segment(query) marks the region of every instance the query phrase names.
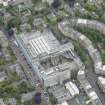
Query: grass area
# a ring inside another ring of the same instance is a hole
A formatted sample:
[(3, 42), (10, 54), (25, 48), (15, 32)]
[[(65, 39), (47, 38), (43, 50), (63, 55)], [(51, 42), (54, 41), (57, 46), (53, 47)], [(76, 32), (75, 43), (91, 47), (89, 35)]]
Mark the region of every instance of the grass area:
[[(17, 85), (13, 85), (12, 83), (14, 83), (10, 81), (12, 80), (5, 80), (7, 81), (0, 82), (0, 98), (2, 98), (6, 99), (14, 97), (15, 98), (18, 100), (20, 100), (21, 96), (22, 93), (26, 93), (30, 91), (33, 91), (35, 89), (31, 87), (28, 87), (26, 83), (27, 82), (23, 82)], [(13, 77), (16, 78), (17, 80), (17, 77)]]
[(10, 56), (10, 60), (6, 60), (5, 57), (1, 57), (0, 60), (0, 65), (4, 65), (8, 63), (15, 62), (17, 60), (16, 56), (12, 50), (10, 46), (8, 46), (7, 49), (9, 52)]

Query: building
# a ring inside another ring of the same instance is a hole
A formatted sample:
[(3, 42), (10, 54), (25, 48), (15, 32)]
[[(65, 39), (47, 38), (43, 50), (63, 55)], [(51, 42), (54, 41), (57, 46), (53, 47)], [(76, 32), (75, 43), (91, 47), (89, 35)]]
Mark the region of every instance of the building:
[(98, 84), (102, 91), (105, 93), (105, 78), (103, 77), (98, 77)]
[(59, 105), (68, 105), (68, 104), (65, 100), (64, 102), (60, 104), (56, 104)]
[[(95, 72), (98, 74), (105, 75), (105, 65), (102, 64), (102, 60), (100, 54), (97, 49), (95, 49), (93, 45), (92, 46), (92, 42), (89, 48), (87, 45), (86, 49), (87, 47), (89, 54), (90, 55), (92, 59), (94, 64)], [(105, 25), (97, 21), (93, 20), (92, 21), (87, 19), (76, 19), (78, 20), (73, 19), (73, 22), (77, 22), (75, 24), (80, 27), (80, 26), (83, 27), (84, 27), (96, 30), (104, 35), (105, 35)], [(86, 40), (83, 41), (86, 42)]]
[(4, 48), (8, 46), (8, 40), (5, 35), (1, 30), (0, 32), (0, 43), (2, 46)]
[(0, 99), (0, 105), (6, 105), (3, 100), (4, 99)]
[(15, 98), (9, 98), (8, 103), (10, 105), (17, 105), (17, 102)]
[(73, 51), (74, 49), (73, 45), (71, 43), (61, 44), (60, 43), (54, 36), (52, 32), (48, 29), (46, 29), (42, 32), (35, 32), (24, 34), (18, 35), (16, 38), (19, 45), (23, 53), (26, 58), (28, 63), (32, 68), (38, 75), (40, 79), (46, 87), (55, 85), (59, 83), (61, 83), (65, 80), (70, 78), (71, 76), (71, 72), (74, 71), (78, 71), (80, 65), (79, 63), (79, 67), (77, 63), (77, 62), (80, 63), (79, 61), (75, 55)]
[(91, 85), (88, 81), (85, 75), (85, 71), (84, 70), (80, 70), (78, 73), (77, 79), (78, 79), (81, 85), (85, 91), (92, 104), (93, 105), (103, 105), (97, 94)]
[(25, 75), (23, 71), (22, 70), (21, 65), (20, 65), (17, 63), (10, 65), (7, 70), (8, 76), (11, 76), (11, 74), (15, 73), (21, 78), (25, 79)]
[(73, 98), (73, 96), (72, 98), (69, 92), (65, 87), (64, 84), (60, 85), (60, 84), (53, 86), (48, 89), (48, 92), (53, 94), (54, 98), (55, 96), (59, 104), (63, 103), (65, 100), (69, 100)]
[(20, 27), (20, 28), (22, 32), (26, 32), (31, 30), (31, 25), (27, 23), (23, 23), (25, 24), (21, 24)]
[[(40, 30), (46, 27), (47, 27), (47, 26), (43, 20), (44, 19), (39, 18), (35, 18), (33, 22), (34, 27), (38, 30)], [(43, 26), (43, 27), (42, 28), (42, 26)]]
[(71, 82), (67, 82), (65, 85), (66, 89), (70, 92), (71, 96), (73, 97), (77, 95), (79, 95), (79, 90), (75, 84), (70, 81)]
[(68, 105), (68, 103), (66, 101), (61, 104), (62, 105)]
[(3, 4), (3, 6), (8, 6), (10, 4), (15, 5), (23, 3), (27, 5), (28, 5), (28, 4), (32, 6), (32, 4), (31, 0), (0, 0), (0, 4)]
[(7, 79), (7, 76), (5, 72), (0, 72), (0, 82), (1, 82)]
[(3, 6), (8, 6), (8, 2), (11, 0), (0, 0), (0, 4), (3, 4)]
[[(69, 28), (70, 23), (69, 21), (65, 21), (58, 24), (58, 26), (59, 30), (66, 36), (71, 38), (73, 40), (78, 41), (81, 45), (82, 46), (88, 51), (89, 55), (91, 58), (94, 64), (94, 70), (96, 74), (105, 75), (105, 67), (102, 63), (102, 61), (99, 51), (94, 47), (92, 42), (84, 35), (79, 32)], [(74, 24), (75, 25), (83, 27), (85, 26), (90, 28), (95, 29), (97, 28), (100, 33), (102, 30), (102, 33), (104, 29), (103, 25), (98, 23), (96, 24), (94, 20), (93, 22), (88, 20), (82, 19), (78, 19), (77, 21), (73, 20), (72, 19), (73, 24), (72, 25)]]
[(42, 0), (43, 3), (45, 3), (45, 2), (49, 4), (51, 6), (54, 1), (55, 0)]
[(14, 98), (8, 98), (8, 100), (3, 100), (1, 97), (0, 100), (0, 105), (17, 105), (16, 99)]
[(26, 93), (25, 93), (21, 95), (21, 101), (23, 102), (31, 100), (35, 95), (35, 91), (30, 92)]
[(101, 4), (105, 1), (103, 0), (88, 0), (88, 3), (93, 5), (97, 5), (95, 6), (99, 5), (100, 7), (100, 3)]

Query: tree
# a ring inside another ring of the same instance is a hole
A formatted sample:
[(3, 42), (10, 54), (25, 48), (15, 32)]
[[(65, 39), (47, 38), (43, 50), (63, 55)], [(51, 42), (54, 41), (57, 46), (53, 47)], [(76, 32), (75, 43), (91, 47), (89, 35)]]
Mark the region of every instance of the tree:
[(53, 94), (51, 93), (49, 93), (49, 97), (50, 101), (52, 104), (53, 105), (57, 104), (58, 101), (57, 100)]
[(0, 26), (4, 25), (4, 20), (3, 16), (0, 16)]
[(21, 23), (21, 20), (17, 17), (12, 17), (7, 23), (6, 29), (8, 30), (6, 31), (10, 30), (10, 29), (15, 27), (18, 28)]
[(22, 82), (18, 87), (20, 91), (20, 93), (27, 93), (28, 92), (28, 88), (26, 82)]
[(8, 34), (9, 36), (13, 36), (14, 34), (14, 32), (11, 28), (9, 31), (8, 29)]
[(86, 9), (90, 12), (96, 11), (97, 7), (94, 5), (90, 5), (92, 4), (87, 3), (85, 6)]
[(52, 7), (55, 8), (56, 8), (60, 5), (60, 1), (58, 0), (54, 0), (53, 4), (52, 2)]

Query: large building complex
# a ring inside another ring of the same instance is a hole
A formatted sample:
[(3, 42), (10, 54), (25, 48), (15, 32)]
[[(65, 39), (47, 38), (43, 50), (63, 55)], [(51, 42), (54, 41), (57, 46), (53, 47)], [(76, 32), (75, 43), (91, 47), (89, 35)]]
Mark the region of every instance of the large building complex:
[(49, 29), (46, 29), (42, 32), (35, 32), (27, 34), (22, 34), (17, 37), (17, 42), (18, 42), (21, 49), (24, 54), (25, 58), (26, 56), (27, 61), (33, 69), (37, 73), (40, 78), (41, 82), (42, 80), (44, 84), (47, 88), (47, 86), (51, 86), (55, 85), (59, 83), (61, 83), (65, 80), (70, 78), (71, 76), (71, 72), (74, 71), (78, 70), (82, 65), (79, 60), (76, 56), (73, 51), (74, 49), (73, 45), (70, 43), (62, 44), (57, 40)]

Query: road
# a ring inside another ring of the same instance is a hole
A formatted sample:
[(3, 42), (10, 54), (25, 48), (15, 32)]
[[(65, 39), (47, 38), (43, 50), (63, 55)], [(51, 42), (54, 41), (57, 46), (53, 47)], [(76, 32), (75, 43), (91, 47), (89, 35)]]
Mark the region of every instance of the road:
[[(91, 85), (95, 90), (103, 105), (105, 105), (105, 94), (102, 93), (97, 84), (97, 77), (100, 75), (96, 75), (94, 71), (93, 64), (91, 61), (87, 66), (86, 69), (86, 75), (87, 79)], [(91, 58), (89, 56), (86, 57)]]

